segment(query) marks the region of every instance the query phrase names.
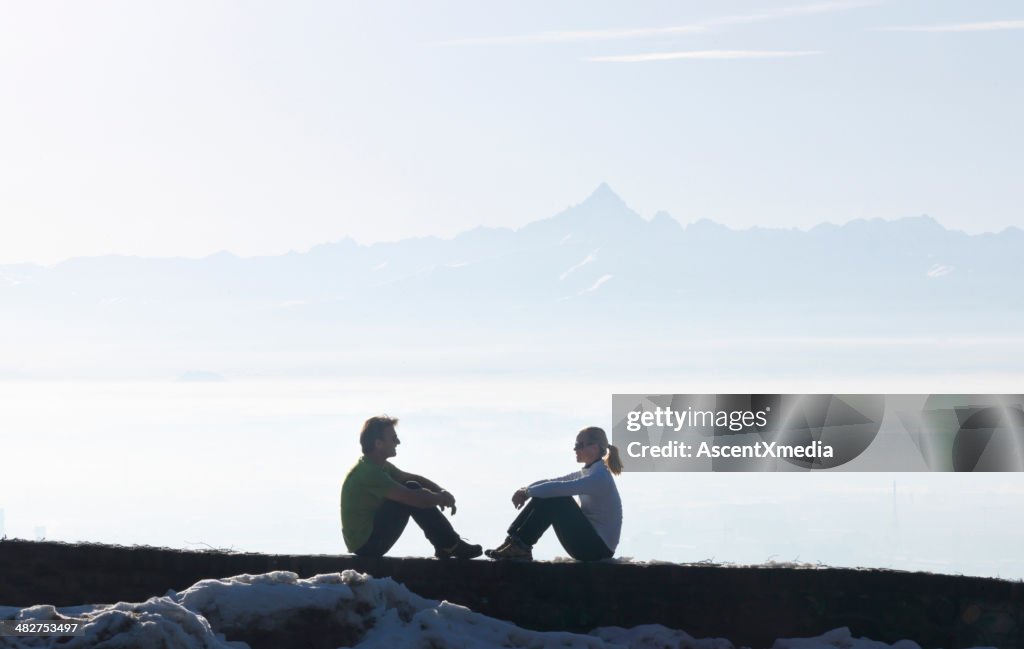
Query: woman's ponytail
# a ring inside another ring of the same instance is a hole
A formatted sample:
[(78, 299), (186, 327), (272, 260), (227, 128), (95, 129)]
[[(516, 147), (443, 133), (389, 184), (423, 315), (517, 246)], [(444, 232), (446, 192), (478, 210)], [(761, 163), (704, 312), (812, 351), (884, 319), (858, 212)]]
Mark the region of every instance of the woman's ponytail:
[(586, 435), (589, 441), (598, 443), (602, 449), (606, 449), (606, 453), (603, 454), (605, 463), (609, 470), (615, 475), (620, 474), (623, 467), (617, 447), (610, 445), (606, 434), (604, 430), (598, 427), (586, 427), (579, 432)]
[(614, 445), (609, 445), (607, 455), (605, 459), (606, 464), (613, 475), (619, 475), (623, 467), (622, 462), (620, 458), (619, 451)]

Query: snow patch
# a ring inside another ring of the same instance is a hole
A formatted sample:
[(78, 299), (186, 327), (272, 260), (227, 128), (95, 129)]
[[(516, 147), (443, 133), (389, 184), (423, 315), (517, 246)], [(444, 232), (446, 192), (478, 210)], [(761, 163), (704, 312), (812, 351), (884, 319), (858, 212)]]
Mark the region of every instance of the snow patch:
[[(848, 628), (842, 627), (813, 638), (795, 639), (779, 639), (773, 644), (772, 649), (921, 649), (920, 645), (910, 640), (901, 640), (891, 645), (886, 643), (865, 638), (854, 638)], [(975, 649), (985, 649), (976, 647)]]
[[(83, 637), (8, 637), (3, 644), (11, 649), (79, 649), (96, 646), (139, 649), (250, 649), (244, 641), (228, 639), (276, 634), (283, 638), (314, 621), (317, 633), (331, 633), (330, 637), (351, 638), (349, 646), (367, 649), (426, 649), (437, 647), (456, 649), (526, 648), (593, 649), (737, 649), (727, 638), (696, 639), (685, 632), (658, 625), (643, 625), (632, 628), (601, 627), (588, 634), (531, 631), (448, 602), (425, 599), (389, 578), (376, 578), (350, 570), (303, 579), (287, 571), (204, 580), (179, 593), (172, 591), (144, 602), (57, 608), (45, 604), (26, 608), (0, 607), (0, 620), (31, 620), (83, 619)], [(839, 628), (814, 638), (776, 640), (772, 649), (921, 649), (917, 643), (905, 639), (891, 645), (864, 638), (854, 638), (848, 628)]]
[(735, 649), (734, 645), (729, 641), (723, 638), (696, 639), (683, 631), (670, 629), (661, 625), (642, 625), (628, 629), (617, 627), (603, 627), (590, 632), (610, 644), (605, 646), (626, 647), (630, 649)]
[(601, 286), (614, 276), (611, 274), (605, 274), (598, 279), (594, 284), (580, 293), (581, 295), (587, 293), (594, 292)]
[(597, 254), (600, 249), (596, 249), (588, 254), (585, 258), (562, 273), (559, 278), (561, 282), (563, 280), (568, 276), (580, 268), (596, 260), (597, 258)]
[(945, 276), (951, 274), (955, 270), (955, 266), (936, 264), (931, 267), (927, 273), (927, 276), (931, 278), (936, 278)]

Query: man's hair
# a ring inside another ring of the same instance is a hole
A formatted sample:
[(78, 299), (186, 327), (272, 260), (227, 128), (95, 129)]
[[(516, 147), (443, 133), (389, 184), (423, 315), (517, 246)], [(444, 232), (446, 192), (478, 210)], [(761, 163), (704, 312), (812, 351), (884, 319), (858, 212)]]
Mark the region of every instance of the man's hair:
[(369, 418), (365, 421), (360, 434), (360, 445), (364, 454), (370, 454), (375, 448), (375, 444), (376, 440), (380, 439), (384, 431), (395, 426), (399, 422), (398, 418), (391, 417), (386, 415), (380, 415)]

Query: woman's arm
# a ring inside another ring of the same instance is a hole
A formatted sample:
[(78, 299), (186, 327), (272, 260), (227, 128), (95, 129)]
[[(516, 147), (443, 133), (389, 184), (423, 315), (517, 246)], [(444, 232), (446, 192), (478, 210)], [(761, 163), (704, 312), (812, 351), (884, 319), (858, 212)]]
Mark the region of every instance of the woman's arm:
[(512, 495), (512, 503), (516, 509), (520, 509), (531, 496), (529, 490), (535, 486), (551, 482), (556, 482), (561, 483), (567, 481), (573, 480), (582, 476), (580, 470), (557, 478), (547, 479), (543, 479), (530, 484), (529, 486), (520, 488)]
[(563, 476), (552, 478), (542, 479), (534, 482), (527, 486), (526, 489), (543, 483), (552, 482), (562, 482), (572, 480), (581, 477), (583, 473), (580, 471), (576, 471)]
[(586, 494), (597, 491), (602, 477), (597, 472), (586, 475), (578, 472), (564, 477), (569, 479), (559, 479), (535, 483), (527, 488), (527, 494), (531, 497), (545, 498)]
[(520, 488), (513, 494), (512, 499), (512, 503), (516, 509), (520, 509), (526, 502), (529, 498), (527, 488)]

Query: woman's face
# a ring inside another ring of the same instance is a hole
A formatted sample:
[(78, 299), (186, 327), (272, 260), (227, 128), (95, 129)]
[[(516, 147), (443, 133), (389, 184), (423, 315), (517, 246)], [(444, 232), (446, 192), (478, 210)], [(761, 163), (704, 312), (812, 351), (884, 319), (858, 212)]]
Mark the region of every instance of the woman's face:
[(599, 444), (588, 440), (585, 433), (577, 434), (575, 446), (576, 460), (586, 465), (593, 463), (601, 458), (601, 450)]

